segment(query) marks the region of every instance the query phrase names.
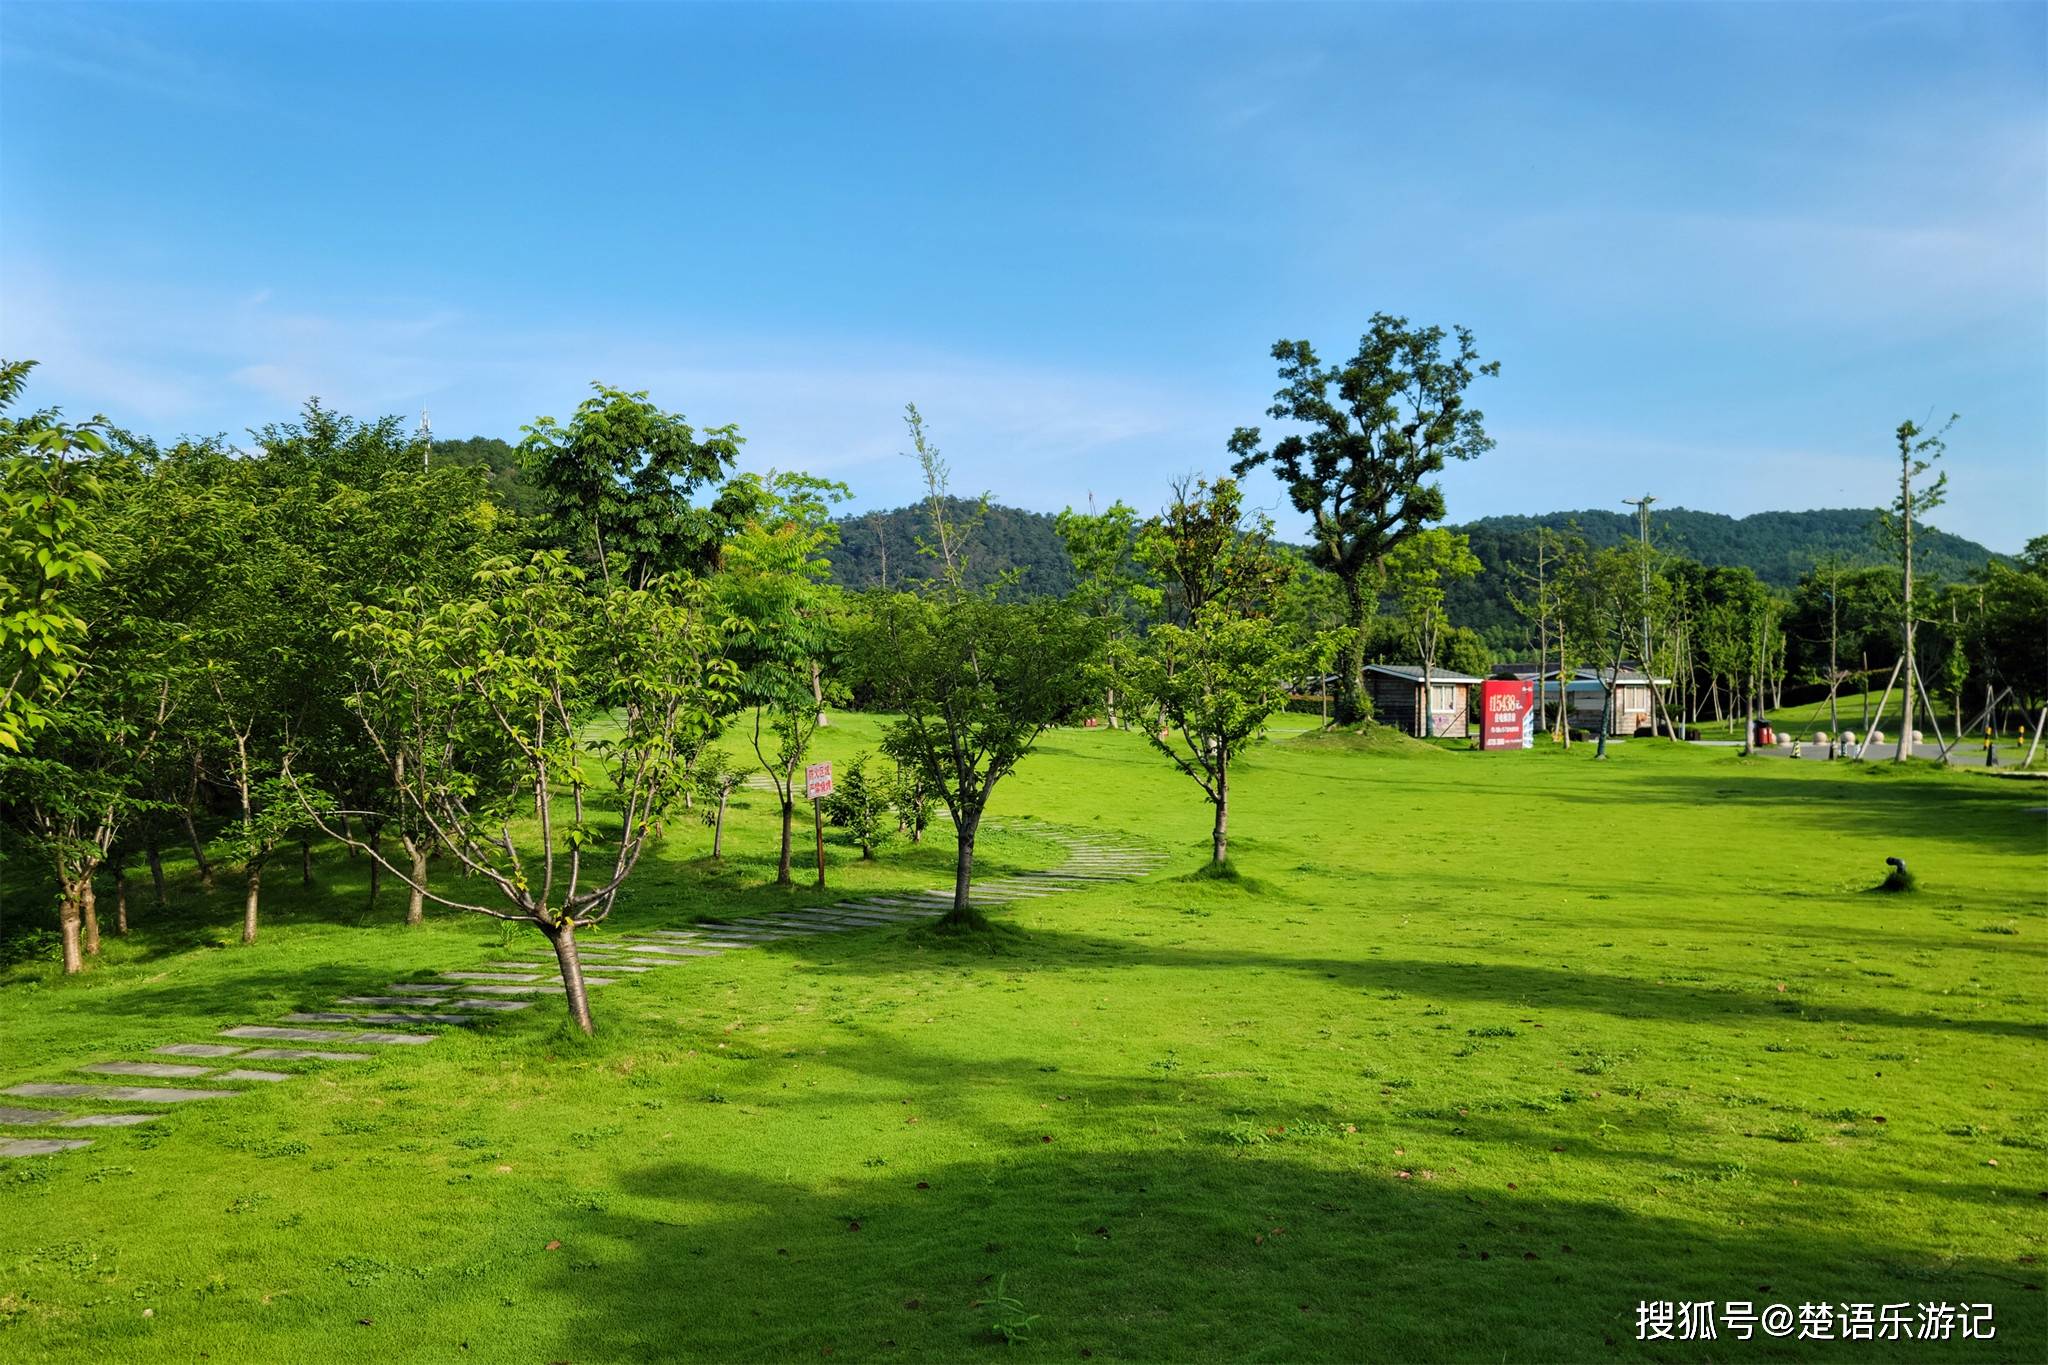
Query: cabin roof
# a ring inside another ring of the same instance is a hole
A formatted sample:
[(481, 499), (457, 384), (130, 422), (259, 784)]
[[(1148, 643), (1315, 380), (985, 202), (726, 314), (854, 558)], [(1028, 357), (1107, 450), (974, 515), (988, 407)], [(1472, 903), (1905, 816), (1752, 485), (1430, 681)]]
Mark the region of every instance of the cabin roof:
[[(1366, 664), (1363, 670), (1368, 673), (1375, 673), (1420, 684), (1423, 680), (1424, 671), (1420, 665)], [(1472, 685), (1484, 681), (1480, 678), (1448, 670), (1431, 669), (1430, 678), (1432, 683)]]

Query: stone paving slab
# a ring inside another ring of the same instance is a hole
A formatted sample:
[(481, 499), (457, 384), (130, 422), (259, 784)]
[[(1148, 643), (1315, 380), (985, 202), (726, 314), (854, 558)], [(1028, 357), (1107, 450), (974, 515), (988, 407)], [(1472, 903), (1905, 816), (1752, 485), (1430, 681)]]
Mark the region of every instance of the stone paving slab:
[(161, 1046), (151, 1050), (156, 1054), (179, 1056), (215, 1058), (235, 1056), (245, 1050), (240, 1047), (211, 1044), (181, 1043)]
[(374, 1054), (363, 1053), (283, 1048), (253, 1048), (244, 1053), (241, 1060), (287, 1060), (352, 1061), (370, 1060)]
[(660, 956), (687, 956), (699, 950), (695, 947), (680, 945), (665, 944), (650, 944), (643, 947), (640, 951)]
[(432, 1042), (439, 1035), (433, 1034), (415, 1034), (380, 1032), (365, 1032), (355, 1035), (353, 1042), (394, 1045), (423, 1045)]
[(9, 1140), (0, 1140), (0, 1157), (17, 1157), (51, 1155), (92, 1145), (91, 1140), (21, 1139)]
[(159, 1114), (89, 1114), (67, 1119), (53, 1126), (72, 1128), (105, 1127), (125, 1127), (153, 1121), (163, 1116)]
[(346, 1023), (355, 1022), (359, 1016), (350, 1013), (330, 1011), (302, 1011), (285, 1014), (281, 1017), (285, 1020), (294, 1023)]
[(723, 955), (720, 950), (707, 947), (682, 948), (664, 949), (664, 952), (679, 958), (688, 957), (698, 957)]
[(32, 1125), (54, 1123), (63, 1118), (62, 1112), (4, 1106), (0, 1106), (0, 1125)]
[(335, 1003), (345, 1005), (370, 1005), (443, 1006), (452, 1003), (449, 997), (431, 996), (390, 995), (386, 996), (347, 996), (338, 998)]
[(541, 988), (537, 986), (513, 986), (481, 984), (462, 988), (466, 994), (487, 993), (495, 995), (529, 995), (537, 993)]
[(463, 1010), (484, 1010), (494, 1012), (510, 1012), (530, 1008), (537, 1002), (529, 1000), (510, 1000), (464, 997), (455, 1003)]
[(452, 993), (466, 988), (455, 985), (434, 982), (426, 983), (416, 983), (409, 982), (394, 984), (386, 989), (396, 992), (405, 992), (418, 994), (435, 993)]
[(363, 1022), (425, 1024), (462, 1023), (474, 1022), (481, 1016), (450, 1011), (438, 1014), (430, 1014), (399, 1012), (367, 1012), (354, 1017)]
[(98, 1098), (138, 1102), (176, 1102), (229, 1097), (240, 1092), (232, 1091), (163, 1087), (111, 1086), (62, 1083), (39, 1083), (14, 1086), (1, 1093), (40, 1098)]
[(107, 1062), (79, 1066), (78, 1070), (96, 1074), (129, 1076), (165, 1079), (187, 1079), (203, 1077), (209, 1074), (209, 1068), (199, 1066), (141, 1062)]
[(291, 1073), (254, 1069), (237, 1068), (220, 1073), (217, 1079), (223, 1081), (245, 1081), (278, 1082), (292, 1079)]
[(270, 1026), (241, 1026), (222, 1030), (222, 1036), (287, 1041), (344, 1043), (353, 1040), (349, 1031), (274, 1027)]
[(536, 974), (525, 974), (466, 971), (445, 971), (440, 974), (446, 980), (462, 981), (471, 980), (505, 982), (533, 982), (539, 979)]

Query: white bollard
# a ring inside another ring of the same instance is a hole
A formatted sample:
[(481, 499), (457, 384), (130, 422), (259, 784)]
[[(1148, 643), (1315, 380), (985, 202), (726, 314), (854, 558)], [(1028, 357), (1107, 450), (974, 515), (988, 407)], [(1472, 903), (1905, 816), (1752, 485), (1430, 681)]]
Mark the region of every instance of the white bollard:
[(1912, 731), (1912, 743), (1918, 745), (1924, 741), (1923, 731), (1916, 729)]
[(1884, 732), (1879, 729), (1874, 729), (1869, 733), (1868, 743), (1872, 745), (1881, 745), (1886, 742)]
[(1817, 744), (1826, 744), (1829, 739), (1828, 733), (1824, 731), (1817, 731), (1813, 737), (1813, 742)]

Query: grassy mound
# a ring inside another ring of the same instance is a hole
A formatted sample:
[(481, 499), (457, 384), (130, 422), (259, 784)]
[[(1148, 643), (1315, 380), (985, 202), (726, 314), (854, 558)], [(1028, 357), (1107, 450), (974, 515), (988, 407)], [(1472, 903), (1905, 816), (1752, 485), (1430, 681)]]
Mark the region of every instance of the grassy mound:
[(1407, 735), (1397, 728), (1370, 721), (1352, 725), (1311, 731), (1282, 743), (1301, 748), (1373, 754), (1379, 756), (1409, 759), (1446, 757), (1446, 750)]

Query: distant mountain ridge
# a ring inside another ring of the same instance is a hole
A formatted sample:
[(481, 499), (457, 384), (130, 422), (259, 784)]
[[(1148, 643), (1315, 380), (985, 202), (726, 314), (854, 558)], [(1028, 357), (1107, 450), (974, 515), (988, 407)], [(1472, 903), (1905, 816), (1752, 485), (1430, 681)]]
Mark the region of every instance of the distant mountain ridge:
[[(1819, 559), (1832, 553), (1853, 564), (1889, 563), (1893, 556), (1878, 540), (1878, 513), (1871, 509), (1825, 509), (1760, 512), (1741, 517), (1676, 507), (1652, 509), (1649, 535), (1653, 546), (1703, 563), (1748, 567), (1767, 583), (1789, 589)], [(1592, 547), (1605, 548), (1638, 537), (1637, 517), (1631, 512), (1589, 509), (1533, 515), (1493, 516), (1450, 528), (1470, 535), (1482, 561), (1492, 563), (1479, 547), (1483, 543), (1496, 547), (1496, 557), (1510, 537), (1525, 535), (1540, 526), (1564, 532), (1575, 524)], [(1991, 559), (2008, 559), (1971, 540), (1930, 527), (1915, 527), (1916, 566), (1937, 578), (1958, 579)]]
[[(1652, 510), (1651, 539), (1655, 547), (1709, 564), (1747, 566), (1773, 587), (1790, 588), (1819, 558), (1834, 553), (1853, 565), (1891, 562), (1877, 535), (1877, 513), (1867, 508), (1759, 512), (1741, 518), (1677, 507)], [(1468, 535), (1486, 571), (1479, 580), (1454, 590), (1450, 605), (1454, 621), (1483, 631), (1515, 623), (1502, 570), (1530, 558), (1528, 537), (1538, 526), (1564, 531), (1575, 526), (1593, 548), (1604, 548), (1637, 537), (1637, 523), (1632, 513), (1586, 510), (1490, 517), (1449, 527)], [(1074, 571), (1050, 515), (993, 504), (975, 546), (974, 577), (985, 582), (1006, 571), (1022, 570), (1018, 591), (1028, 595), (1065, 593), (1074, 583)], [(928, 517), (921, 505), (854, 515), (841, 519), (842, 546), (834, 555), (834, 581), (862, 589), (881, 582), (885, 557), (889, 584), (928, 577), (929, 561), (916, 553), (917, 538), (928, 535)], [(1916, 567), (1933, 579), (1959, 579), (2000, 555), (1968, 539), (1924, 526), (1916, 531)]]
[[(1704, 563), (1748, 567), (1773, 587), (1790, 588), (1819, 558), (1832, 554), (1856, 565), (1892, 562), (1890, 552), (1879, 543), (1875, 510), (1855, 508), (1760, 512), (1741, 517), (1676, 507), (1652, 509), (1652, 545)], [(1530, 535), (1538, 526), (1563, 531), (1575, 526), (1595, 549), (1611, 546), (1638, 535), (1634, 514), (1607, 508), (1491, 517), (1449, 527), (1468, 535), (1485, 571), (1477, 580), (1454, 587), (1447, 603), (1454, 622), (1488, 634), (1500, 645), (1521, 632), (1521, 623), (1508, 603), (1509, 567), (1531, 563)], [(1075, 574), (1051, 514), (992, 504), (970, 550), (970, 577), (980, 584), (1013, 574), (1018, 596), (1063, 595), (1074, 586)], [(933, 561), (918, 552), (917, 541), (929, 535), (928, 512), (918, 505), (849, 515), (840, 520), (841, 544), (833, 555), (833, 580), (852, 590), (929, 578)], [(483, 466), (495, 497), (511, 510), (528, 516), (537, 509), (537, 496), (525, 480), (514, 447), (493, 437), (436, 442), (434, 462)], [(1991, 559), (2011, 560), (1969, 539), (1923, 525), (1916, 532), (1916, 568), (1930, 579), (1959, 581)], [(955, 516), (971, 513), (972, 504), (955, 499)]]

